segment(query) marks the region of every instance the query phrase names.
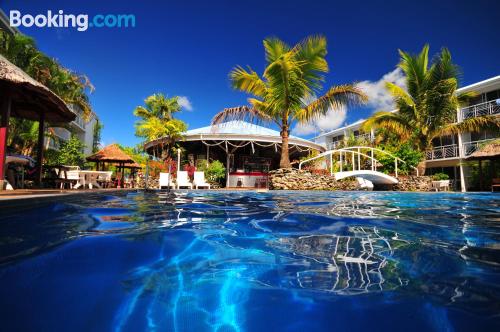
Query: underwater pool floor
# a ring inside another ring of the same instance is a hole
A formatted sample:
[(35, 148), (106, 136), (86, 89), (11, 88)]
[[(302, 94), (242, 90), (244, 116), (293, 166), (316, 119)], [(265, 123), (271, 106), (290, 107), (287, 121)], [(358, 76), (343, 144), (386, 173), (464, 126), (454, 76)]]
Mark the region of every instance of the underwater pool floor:
[(500, 194), (414, 193), (382, 192), (234, 192), (198, 191), (165, 193), (136, 191), (79, 195), (75, 199), (55, 200), (37, 209), (23, 209), (0, 217), (0, 318), (3, 331), (211, 331), (217, 332), (266, 331), (491, 331), (500, 329)]

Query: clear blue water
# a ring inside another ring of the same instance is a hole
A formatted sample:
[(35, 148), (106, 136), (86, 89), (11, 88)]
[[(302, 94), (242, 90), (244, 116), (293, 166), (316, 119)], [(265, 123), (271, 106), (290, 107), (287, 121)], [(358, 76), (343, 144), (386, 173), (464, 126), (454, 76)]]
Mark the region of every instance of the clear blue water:
[(207, 331), (229, 332), (250, 331), (499, 331), (500, 324), (500, 194), (476, 194), (309, 192), (251, 193), (198, 192), (167, 194), (135, 192), (82, 196), (67, 202), (52, 203), (42, 208), (0, 214), (0, 330), (5, 331)]

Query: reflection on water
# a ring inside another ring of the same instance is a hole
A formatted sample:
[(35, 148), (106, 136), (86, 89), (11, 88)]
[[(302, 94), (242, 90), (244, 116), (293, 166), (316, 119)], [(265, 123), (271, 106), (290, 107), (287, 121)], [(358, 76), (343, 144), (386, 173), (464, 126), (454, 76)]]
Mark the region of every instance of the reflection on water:
[[(354, 308), (336, 303), (345, 299), (352, 305), (372, 307), (392, 303), (408, 306), (418, 303), (425, 313), (416, 314), (429, 328), (448, 329), (457, 324), (448, 315), (448, 310), (457, 310), (474, 316), (462, 316), (463, 324), (480, 322), (486, 327), (496, 326), (500, 310), (500, 269), (499, 196), (474, 194), (326, 193), (231, 193), (209, 192), (151, 193), (138, 192), (113, 196), (94, 196), (83, 202), (71, 202), (47, 207), (43, 217), (27, 214), (22, 217), (35, 220), (26, 224), (14, 219), (2, 220), (0, 235), (4, 276), (14, 266), (36, 260), (46, 252), (62, 250), (61, 244), (98, 238), (110, 252), (111, 264), (125, 263), (119, 253), (130, 247), (152, 247), (151, 252), (136, 255), (139, 262), (108, 277), (120, 285), (120, 300), (114, 306), (108, 305), (113, 330), (234, 331), (259, 330), (256, 316), (261, 308), (276, 317), (283, 314), (278, 308), (292, 306), (302, 311), (315, 307), (312, 312), (343, 310), (349, 316)], [(282, 330), (325, 329), (321, 322), (302, 325), (300, 315), (289, 318)], [(108, 239), (120, 239), (120, 245)]]

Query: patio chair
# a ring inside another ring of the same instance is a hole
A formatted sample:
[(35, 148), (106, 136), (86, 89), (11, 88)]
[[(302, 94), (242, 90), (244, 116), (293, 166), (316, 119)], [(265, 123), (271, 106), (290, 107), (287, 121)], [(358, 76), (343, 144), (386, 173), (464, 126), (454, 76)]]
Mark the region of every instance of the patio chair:
[(175, 188), (175, 186), (173, 182), (172, 181), (171, 175), (168, 173), (160, 173), (159, 182), (159, 189), (161, 189), (164, 187), (171, 188)]
[(103, 188), (107, 188), (111, 186), (112, 180), (112, 171), (103, 171), (99, 173), (97, 180), (98, 184), (99, 182)]
[(177, 174), (177, 180), (176, 178), (177, 184), (177, 189), (179, 189), (182, 187), (187, 187), (191, 189), (193, 188), (192, 184), (189, 180), (188, 173), (187, 171), (178, 171)]
[(206, 182), (203, 171), (195, 171), (194, 173), (194, 177), (193, 184), (197, 190), (200, 187), (208, 187), (206, 188), (210, 189), (210, 184)]

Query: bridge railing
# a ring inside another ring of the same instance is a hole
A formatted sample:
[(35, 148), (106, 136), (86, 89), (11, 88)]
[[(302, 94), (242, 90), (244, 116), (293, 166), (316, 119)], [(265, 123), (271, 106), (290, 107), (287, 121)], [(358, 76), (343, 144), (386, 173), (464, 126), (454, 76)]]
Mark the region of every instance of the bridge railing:
[[(327, 151), (322, 153), (317, 156), (304, 160), (299, 163), (299, 169), (302, 169), (302, 165), (304, 164), (320, 158), (326, 157), (330, 157), (330, 174), (333, 175), (333, 154), (339, 154), (339, 164), (340, 172), (342, 172), (344, 163), (348, 164), (347, 158), (348, 154), (351, 154), (353, 171), (355, 171), (357, 165), (358, 170), (362, 170), (361, 165), (361, 156), (369, 159), (371, 163), (371, 170), (376, 172), (377, 168), (377, 164), (380, 161), (373, 157), (375, 151), (386, 155), (390, 157), (394, 160), (395, 166), (395, 177), (398, 178), (398, 162), (402, 163), (407, 164), (405, 161), (397, 157), (386, 151), (376, 148), (372, 147), (360, 146), (355, 146), (353, 147), (349, 147)], [(360, 151), (364, 149), (365, 150), (369, 150), (370, 156)], [(411, 166), (411, 168), (415, 169), (417, 176), (419, 175), (418, 168)], [(357, 157), (357, 163), (356, 160), (356, 155)]]

